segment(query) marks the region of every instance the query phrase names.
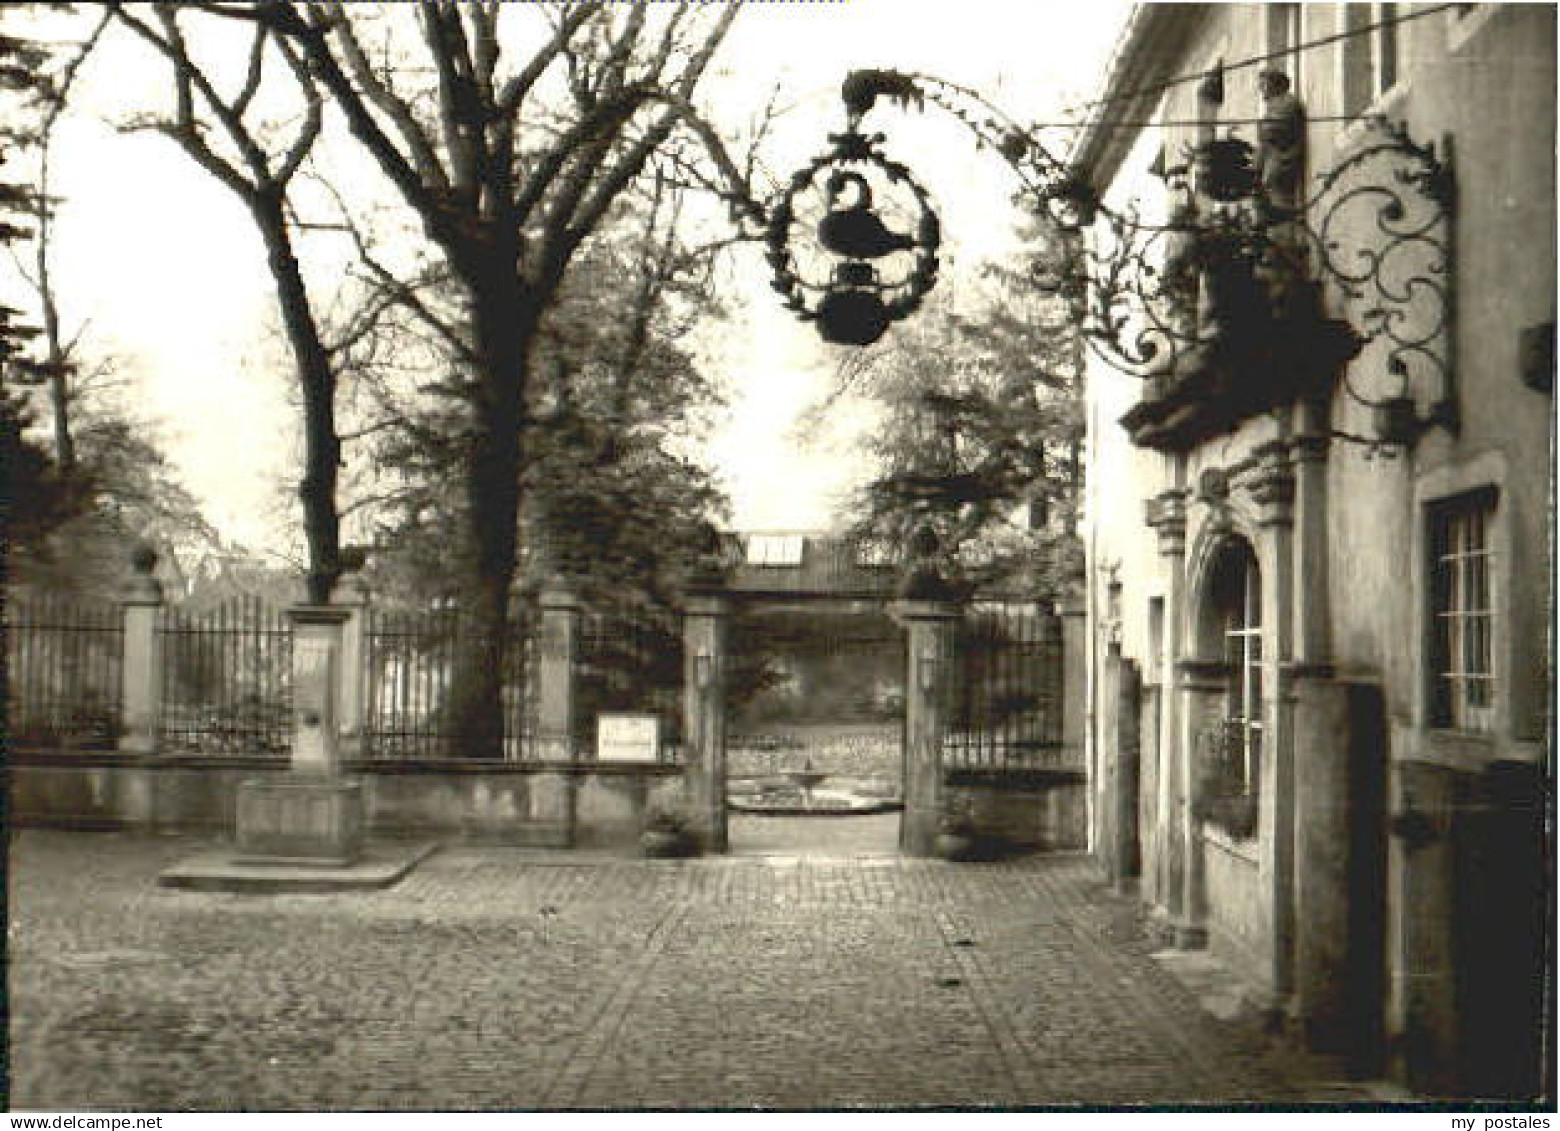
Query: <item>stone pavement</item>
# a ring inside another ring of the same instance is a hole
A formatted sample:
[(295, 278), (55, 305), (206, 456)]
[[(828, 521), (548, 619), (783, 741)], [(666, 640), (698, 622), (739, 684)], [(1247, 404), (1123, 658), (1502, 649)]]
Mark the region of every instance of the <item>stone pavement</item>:
[(330, 895), (243, 896), (158, 890), (158, 868), (205, 846), (197, 841), (28, 830), (12, 837), (9, 875), (11, 1103), (15, 1108), (213, 1110), (856, 1107), (1357, 1101), (1361, 1093), (1320, 1081), (1312, 1067), (1276, 1054), (1256, 1034), (1215, 1020), (1152, 958), (1133, 904), (1104, 892), (1087, 858), (1067, 855), (964, 866), (883, 855), (775, 855), (664, 861), (505, 849), (446, 848), (389, 891)]

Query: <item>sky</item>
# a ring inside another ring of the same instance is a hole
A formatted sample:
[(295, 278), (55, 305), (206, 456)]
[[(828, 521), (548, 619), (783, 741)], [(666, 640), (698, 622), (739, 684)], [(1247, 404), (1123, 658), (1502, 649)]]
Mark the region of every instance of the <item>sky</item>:
[[(296, 476), (296, 413), (287, 396), (287, 356), (277, 332), (269, 271), (239, 203), (163, 138), (122, 131), (127, 107), (165, 99), (165, 72), (134, 51), (110, 43), (83, 76), (80, 109), (62, 129), (55, 153), (56, 192), (61, 198), (55, 260), (67, 323), (86, 324), (90, 345), (119, 359), (133, 406), (154, 429), (217, 528), (233, 541), (257, 548), (298, 537), (281, 482)], [(750, 2), (739, 17), (697, 99), (718, 120), (740, 123), (758, 112), (775, 88), (785, 109), (763, 150), (764, 165), (785, 174), (827, 147), (827, 132), (841, 128), (838, 83), (854, 67), (880, 67), (927, 73), (972, 87), (1018, 119), (1039, 119), (1094, 91), (1130, 6), (1117, 0), (1089, 4), (1001, 0), (836, 0), (829, 2)], [(742, 529), (814, 529), (832, 525), (839, 496), (864, 473), (857, 450), (862, 414), (839, 414), (824, 428), (803, 434), (796, 418), (826, 392), (839, 355), (775, 302), (759, 246), (735, 252), (727, 281), (731, 321), (705, 341), (704, 356), (725, 380), (730, 399), (705, 452), (732, 496), (734, 525)], [(875, 110), (866, 125), (888, 135), (887, 148), (930, 190), (946, 232), (944, 286), (956, 286), (960, 269), (1013, 248), (1012, 174), (995, 155), (980, 151), (950, 118), (886, 108)]]

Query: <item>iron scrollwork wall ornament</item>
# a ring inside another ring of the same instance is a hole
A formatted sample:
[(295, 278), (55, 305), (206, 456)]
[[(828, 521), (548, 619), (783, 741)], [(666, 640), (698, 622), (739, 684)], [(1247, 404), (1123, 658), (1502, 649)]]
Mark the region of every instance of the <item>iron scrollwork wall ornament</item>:
[(1434, 146), (1415, 143), (1402, 125), (1382, 118), (1369, 118), (1361, 143), (1325, 177), (1312, 205), (1314, 221), (1305, 231), (1313, 242), (1312, 254), (1362, 340), (1362, 354), (1345, 376), (1345, 394), (1369, 412), (1372, 446), (1410, 446), (1427, 427), (1457, 425), (1454, 371), (1455, 304), (1453, 250), (1455, 182), (1449, 157), (1438, 154)]
[(831, 148), (795, 174), (770, 207), (766, 240), (774, 287), (787, 307), (803, 319), (817, 322), (821, 336), (830, 343), (864, 346), (879, 340), (891, 324), (914, 312), (937, 281), (941, 225), (928, 195), (904, 166), (881, 153), (882, 135), (859, 134), (853, 127), (831, 137)]
[[(1382, 451), (1409, 444), (1434, 423), (1454, 426), (1452, 223), (1454, 184), (1449, 161), (1412, 139), (1403, 127), (1378, 117), (1361, 120), (1352, 146), (1331, 170), (1305, 184), (1305, 113), (1283, 73), (1271, 69), (1258, 76), (1264, 111), (1252, 141), (1214, 129), (1225, 78), (1216, 69), (1197, 91), (1207, 121), (1179, 167), (1166, 171), (1168, 207), (1108, 206), (1079, 172), (1054, 156), (1036, 127), (1021, 126), (971, 90), (928, 76), (876, 70), (854, 72), (842, 88), (850, 128), (835, 146), (861, 145), (857, 128), (880, 97), (920, 109), (931, 104), (951, 114), (1020, 175), (1019, 198), (1057, 234), (1055, 261), (1036, 265), (1035, 282), (1067, 299), (1090, 350), (1115, 370), (1149, 381), (1144, 412), (1123, 422), (1148, 446), (1179, 447), (1293, 397), (1323, 394), (1342, 373), (1347, 398), (1369, 410), (1368, 434), (1334, 433)], [(772, 222), (772, 260), (779, 270), (790, 265)], [(777, 276), (777, 287), (808, 316), (801, 293)]]
[(1144, 402), (1122, 421), (1147, 446), (1179, 447), (1283, 400), (1325, 392), (1341, 371), (1346, 397), (1371, 413), (1365, 434), (1339, 430), (1334, 435), (1367, 444), (1373, 453), (1411, 444), (1431, 424), (1455, 425), (1452, 355), (1452, 173), (1431, 148), (1416, 144), (1401, 126), (1376, 117), (1362, 122), (1355, 146), (1302, 197), (1291, 181), (1301, 111), (1283, 86), (1275, 88), (1255, 148), (1234, 135), (1205, 139), (1189, 152), (1186, 166), (1167, 177), (1173, 202), (1163, 223), (1144, 223), (1134, 210), (1100, 211), (1084, 259), (1087, 301), (1082, 312), (1087, 342), (1114, 369), (1154, 381)]

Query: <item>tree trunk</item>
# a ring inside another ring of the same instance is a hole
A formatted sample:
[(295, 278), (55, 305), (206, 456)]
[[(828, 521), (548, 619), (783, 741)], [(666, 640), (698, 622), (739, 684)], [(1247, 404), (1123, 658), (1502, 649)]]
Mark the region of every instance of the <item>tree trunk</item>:
[(38, 283), (46, 348), (47, 374), (57, 462), (67, 476), (74, 472), (76, 464), (76, 450), (70, 420), (70, 357), (62, 340), (57, 306), (49, 274), (46, 255), (40, 249)]
[(257, 194), (249, 203), (267, 249), (269, 265), (275, 281), (284, 326), (293, 354), (304, 408), (305, 426), (304, 473), (298, 486), (310, 559), (307, 579), (308, 599), (316, 603), (328, 602), (340, 573), (340, 524), (336, 501), (340, 448), (334, 416), (335, 374), (312, 312), (305, 282), (289, 237), (279, 192)]
[(517, 565), (523, 414), (529, 367), (529, 353), (540, 305), (522, 291), (514, 272), (514, 259), (501, 256), (468, 282), (476, 353), (480, 361), (473, 401), (473, 436), (466, 469), (464, 551), (459, 557), (459, 589), (462, 615), (449, 702), (448, 755), (455, 758), (501, 759), (504, 753), (505, 722), (502, 701), (506, 654), (521, 642), (510, 640), (510, 595)]

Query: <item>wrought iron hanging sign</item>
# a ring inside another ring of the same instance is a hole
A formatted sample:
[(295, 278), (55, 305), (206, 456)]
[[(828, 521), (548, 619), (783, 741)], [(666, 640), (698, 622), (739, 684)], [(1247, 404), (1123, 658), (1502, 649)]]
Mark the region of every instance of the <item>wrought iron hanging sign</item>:
[[(1204, 125), (1165, 177), (1169, 207), (1107, 206), (1079, 172), (1051, 154), (1039, 128), (1019, 125), (975, 92), (929, 76), (876, 70), (854, 72), (841, 87), (849, 126), (826, 154), (798, 173), (771, 213), (768, 235), (776, 288), (801, 316), (818, 319), (826, 340), (863, 344), (877, 339), (891, 322), (912, 312), (935, 280), (938, 226), (928, 202), (905, 168), (880, 156), (881, 135), (862, 135), (859, 124), (881, 96), (919, 109), (930, 103), (950, 113), (1019, 174), (1021, 199), (1057, 233), (1055, 261), (1037, 265), (1035, 282), (1065, 298), (1087, 346), (1115, 370), (1150, 381), (1142, 410), (1122, 421), (1148, 446), (1179, 446), (1287, 398), (1319, 392), (1342, 373), (1345, 392), (1372, 413), (1371, 444), (1407, 444), (1434, 423), (1451, 423), (1451, 224), (1453, 180), (1447, 160), (1385, 119), (1368, 119), (1354, 130), (1354, 144), (1328, 172), (1306, 180), (1305, 113), (1281, 72), (1265, 71), (1257, 78), (1264, 108), (1253, 139), (1215, 132), (1225, 75), (1212, 71), (1197, 90)], [(896, 226), (870, 222), (880, 192), (849, 177), (863, 168), (908, 191), (921, 208), (920, 218)], [(835, 262), (822, 281), (810, 281), (798, 268), (799, 227)], [(894, 256), (914, 264), (890, 282), (882, 267)], [(823, 202), (801, 218), (809, 194)]]
[(816, 321), (821, 336), (831, 343), (864, 346), (879, 340), (891, 324), (915, 311), (935, 284), (939, 267), (940, 223), (926, 192), (911, 176), (906, 167), (881, 153), (882, 134), (866, 136), (852, 129), (830, 137), (831, 148), (797, 172), (769, 208), (766, 235), (774, 289), (782, 295), (785, 305), (805, 320)]

